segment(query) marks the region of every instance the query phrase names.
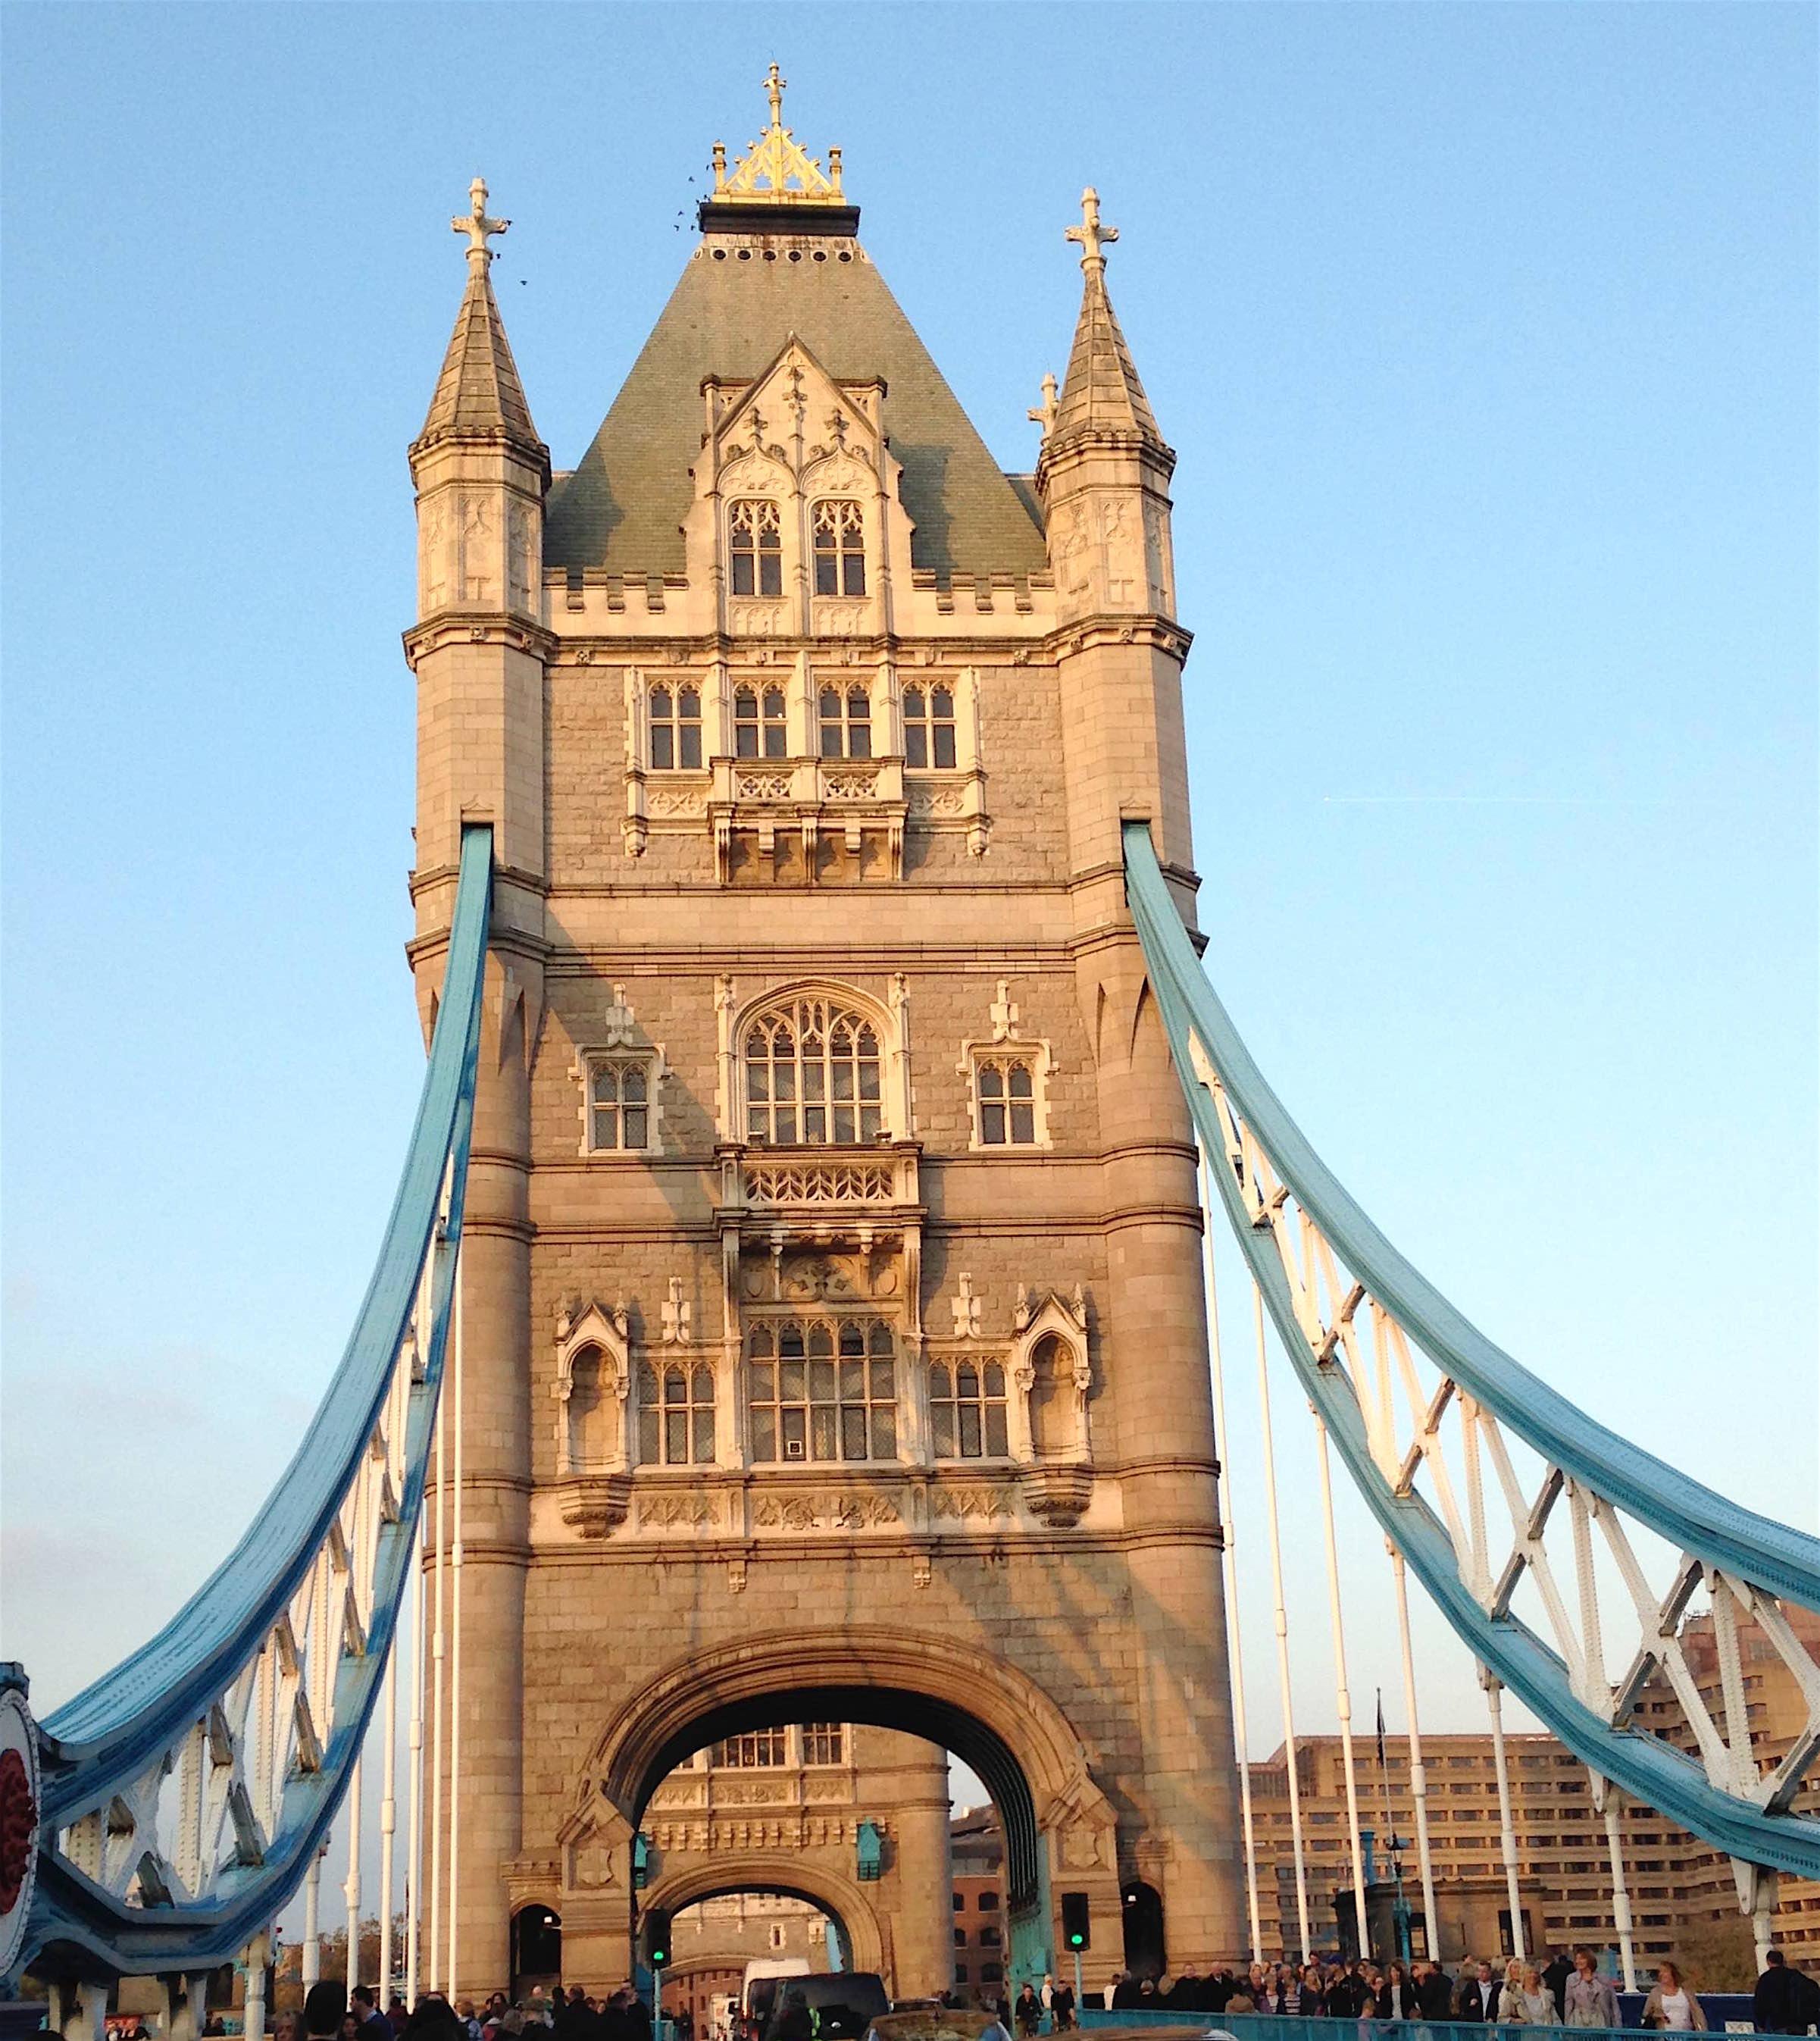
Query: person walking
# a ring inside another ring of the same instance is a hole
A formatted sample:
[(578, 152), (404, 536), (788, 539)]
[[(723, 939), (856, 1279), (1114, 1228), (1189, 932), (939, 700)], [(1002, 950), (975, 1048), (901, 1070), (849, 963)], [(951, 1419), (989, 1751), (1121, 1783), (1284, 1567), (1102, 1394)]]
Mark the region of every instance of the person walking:
[(1543, 1981), (1553, 1996), (1558, 2010), (1564, 2009), (1567, 1982), (1573, 1973), (1573, 1963), (1570, 1952), (1566, 1948), (1558, 1946), (1552, 1959), (1542, 1968)]
[(1657, 1979), (1645, 2002), (1641, 2023), (1643, 2027), (1683, 2031), (1705, 2029), (1708, 2023), (1697, 1997), (1685, 1983), (1677, 1964), (1666, 1959), (1658, 1966)]
[(1497, 2018), (1497, 1989), (1490, 1963), (1481, 1962), (1476, 1966), (1474, 1974), (1464, 1978), (1459, 1990), (1456, 2017), (1463, 2022), (1491, 2022)]
[(1590, 1950), (1582, 1946), (1575, 1950), (1574, 1973), (1567, 1980), (1566, 2000), (1560, 2006), (1559, 2017), (1569, 2028), (1615, 2029), (1621, 2025), (1616, 1991), (1610, 1980), (1600, 1974)]
[(1015, 2005), (1015, 2018), (1018, 2033), (1027, 2041), (1036, 2035), (1042, 2017), (1042, 2007), (1032, 1984), (1026, 1979), (1018, 1993)]
[(1517, 1997), (1521, 2012), (1518, 2024), (1531, 2026), (1560, 2025), (1562, 2015), (1537, 1967), (1529, 1965), (1522, 1968)]
[(1803, 2033), (1820, 2013), (1820, 1992), (1804, 1974), (1788, 1967), (1784, 1951), (1772, 1945), (1766, 1952), (1765, 1969), (1757, 1979), (1753, 1994), (1753, 2017), (1756, 2031), (1769, 2033)]
[(1415, 1991), (1405, 1965), (1399, 1959), (1391, 1962), (1376, 1996), (1376, 2013), (1379, 2019), (1399, 2020), (1414, 2017), (1418, 2008)]
[(1453, 2019), (1453, 1985), (1440, 1963), (1430, 1960), (1420, 1964), (1416, 1984), (1417, 2004), (1423, 2019), (1445, 2022)]

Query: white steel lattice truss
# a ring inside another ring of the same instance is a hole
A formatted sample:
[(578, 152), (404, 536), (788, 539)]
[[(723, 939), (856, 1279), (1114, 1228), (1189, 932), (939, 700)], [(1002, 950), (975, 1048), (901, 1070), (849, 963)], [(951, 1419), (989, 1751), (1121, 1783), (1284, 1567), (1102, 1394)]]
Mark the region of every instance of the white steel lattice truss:
[[(1616, 1787), (1689, 1828), (1734, 1860), (1742, 1904), (1765, 1934), (1778, 1869), (1820, 1876), (1820, 1825), (1796, 1810), (1797, 1795), (1820, 1748), (1820, 1670), (1794, 1632), (1785, 1606), (1820, 1607), (1820, 1544), (1716, 1496), (1588, 1419), (1484, 1339), (1395, 1252), (1322, 1165), (1258, 1074), (1201, 972), (1142, 824), (1125, 825), (1128, 892), (1179, 1073), (1221, 1202), (1298, 1378), (1381, 1528), (1479, 1660), (1488, 1687), (1509, 1684), (1587, 1765), (1612, 1848), (1620, 1926), (1628, 1926), (1618, 1865)], [(1761, 1764), (1753, 1751), (1740, 1648), (1740, 1619), (1755, 1624), (1805, 1699), (1806, 1725), (1782, 1757)], [(1639, 1723), (1639, 1701), (1658, 1669), (1685, 1715), (1697, 1762)], [(1689, 1660), (1686, 1637), (1698, 1596), (1709, 1605), (1719, 1679), (1711, 1703)]]

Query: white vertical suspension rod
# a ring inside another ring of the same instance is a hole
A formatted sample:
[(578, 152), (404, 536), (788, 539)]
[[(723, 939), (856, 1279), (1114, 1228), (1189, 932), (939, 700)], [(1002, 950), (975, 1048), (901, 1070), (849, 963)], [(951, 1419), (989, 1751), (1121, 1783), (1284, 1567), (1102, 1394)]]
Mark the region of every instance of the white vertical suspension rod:
[(439, 1990), (443, 1948), (441, 1938), (442, 1880), (446, 1552), (446, 1463), (447, 1401), (439, 1396), (436, 1425), (435, 1537), (436, 1570), (433, 1592), (430, 1776), (430, 1864), (428, 1883), (428, 1954), (427, 1990)]
[(465, 1494), (463, 1288), (465, 1257), (457, 1247), (452, 1310), (454, 1424), (453, 1466), (454, 1477), (452, 1577), (452, 1654), (449, 1744), (449, 1829), (447, 1990), (453, 1994), (459, 1988), (459, 1928), (460, 1894), (460, 1812), (461, 1807), (463, 1536)]
[(1485, 1666), (1479, 1667), (1479, 1678), (1487, 1696), (1491, 1724), (1494, 1759), (1498, 1803), (1502, 1849), (1505, 1864), (1513, 1955), (1521, 1963), (1528, 1955), (1520, 1899), (1518, 1861), (1507, 1752), (1502, 1710), (1502, 1683)]
[(305, 1876), (303, 1937), (300, 1963), (300, 1980), (306, 1991), (320, 1980), (319, 1890), (322, 1852), (320, 1848), (312, 1860)]
[(1635, 1967), (1633, 1921), (1626, 1875), (1621, 1832), (1620, 1791), (1613, 1784), (1593, 1774), (1595, 1790), (1602, 1786), (1602, 1807), (1611, 1871), (1614, 1920), (1626, 1992), (1635, 1992), (1639, 1989)]
[(1438, 1919), (1434, 1886), (1427, 1803), (1426, 1772), (1422, 1757), (1404, 1559), (1399, 1550), (1387, 1539), (1395, 1581), (1409, 1742), (1411, 1796), (1414, 1807), (1428, 1951), (1430, 1960), (1438, 1960)]
[(406, 2001), (413, 2009), (419, 1996), (422, 1866), (422, 1798), (424, 1754), (424, 1703), (427, 1665), (425, 1650), (425, 1612), (423, 1576), (425, 1525), (420, 1509), (412, 1562), (410, 1631), (412, 1642), (412, 1709), (408, 1732), (408, 1759), (406, 1906)]
[(1341, 1739), (1357, 1940), (1361, 1953), (1367, 1946), (1368, 1929), (1361, 1823), (1347, 1670), (1328, 1437), (1323, 1419), (1315, 1411), (1319, 1485), (1323, 1517), (1336, 1684), (1336, 1706)]
[(1298, 1906), (1299, 1947), (1302, 1960), (1306, 1962), (1312, 1950), (1304, 1842), (1300, 1799), (1297, 1753), (1293, 1722), (1293, 1700), (1270, 1398), (1263, 1303), (1261, 1290), (1255, 1279), (1252, 1284), (1260, 1398), (1260, 1422), (1270, 1549), (1273, 1577), (1274, 1612), (1285, 1742), (1288, 1763), (1288, 1786)]
[(348, 1791), (345, 1805), (348, 1833), (348, 1864), (344, 1892), (347, 1917), (346, 1989), (351, 1993), (360, 1981), (360, 1918), (361, 1902), (360, 1861), (363, 1821), (362, 1806), (362, 1759), (356, 1755), (351, 1768)]
[(1217, 1288), (1213, 1216), (1216, 1208), (1209, 1155), (1203, 1147), (1199, 1156), (1200, 1190), (1203, 1217), (1203, 1258), (1209, 1356), (1216, 1427), (1217, 1497), (1221, 1524), (1228, 1654), (1236, 1757), (1239, 1783), (1251, 1959), (1261, 1963), (1262, 1952), (1251, 1784), (1250, 1778), (1238, 1585), (1228, 1465), (1229, 1455)]
[(394, 1965), (394, 1914), (397, 1712), (397, 1692), (401, 1642), (395, 1629), (385, 1673), (383, 1734), (384, 1738), (379, 1814), (379, 1927), (378, 1974), (379, 2008), (383, 2013), (389, 2004)]

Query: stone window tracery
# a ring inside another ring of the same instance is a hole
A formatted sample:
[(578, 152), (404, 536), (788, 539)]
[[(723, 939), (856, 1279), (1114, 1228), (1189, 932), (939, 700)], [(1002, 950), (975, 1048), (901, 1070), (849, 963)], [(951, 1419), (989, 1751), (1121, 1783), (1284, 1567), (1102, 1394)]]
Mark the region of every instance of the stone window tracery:
[(934, 1456), (939, 1459), (1008, 1456), (1009, 1451), (1005, 1375), (1000, 1362), (961, 1360), (932, 1362), (929, 1372), (931, 1435)]
[(864, 596), (866, 589), (862, 514), (857, 502), (826, 499), (816, 503), (812, 513), (815, 591), (818, 596)]
[(783, 1767), (788, 1761), (787, 1729), (781, 1726), (745, 1733), (717, 1742), (711, 1747), (710, 1764), (715, 1767), (728, 1768), (771, 1768)]
[(787, 708), (785, 692), (781, 687), (742, 685), (734, 691), (734, 730), (736, 756), (741, 758), (782, 758), (787, 755)]
[(823, 997), (811, 994), (794, 998), (760, 1012), (744, 1028), (741, 1045), (745, 1085), (745, 1138), (781, 1146), (870, 1143), (884, 1131), (881, 1037), (871, 1020)]
[(782, 593), (781, 520), (779, 504), (767, 499), (749, 499), (733, 503), (729, 511), (729, 549), (733, 594), (736, 596), (779, 596)]
[(714, 1386), (713, 1370), (705, 1364), (643, 1362), (637, 1370), (639, 1460), (645, 1465), (711, 1464), (714, 1459)]
[(1035, 1145), (1037, 1139), (1034, 1070), (1030, 1059), (1025, 1056), (985, 1056), (977, 1059), (974, 1066), (975, 1105), (978, 1143), (984, 1146)]
[(592, 1057), (588, 1062), (588, 1146), (592, 1153), (646, 1152), (650, 1146), (652, 1070), (649, 1058)]
[(649, 765), (653, 770), (699, 770), (702, 765), (702, 698), (699, 687), (686, 684), (673, 690), (668, 685), (658, 684), (650, 688), (648, 707)]
[(896, 1341), (891, 1324), (881, 1318), (856, 1317), (761, 1321), (748, 1333), (747, 1386), (752, 1460), (756, 1463), (888, 1461), (897, 1459)]
[(837, 1722), (806, 1722), (801, 1725), (802, 1762), (808, 1766), (839, 1766), (845, 1762), (843, 1726)]
[(957, 755), (954, 696), (951, 688), (939, 685), (926, 689), (920, 684), (908, 685), (902, 693), (905, 765), (909, 769), (954, 769)]
[(864, 683), (842, 688), (823, 687), (819, 694), (820, 750), (824, 758), (870, 759), (872, 754), (870, 696)]

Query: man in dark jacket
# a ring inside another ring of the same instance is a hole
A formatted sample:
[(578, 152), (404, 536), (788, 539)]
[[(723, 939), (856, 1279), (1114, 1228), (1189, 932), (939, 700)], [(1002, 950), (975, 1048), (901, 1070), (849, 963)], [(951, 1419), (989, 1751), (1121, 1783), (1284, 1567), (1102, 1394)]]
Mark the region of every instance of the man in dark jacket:
[(1758, 2032), (1784, 2034), (1804, 2032), (1813, 2014), (1809, 2009), (1809, 2001), (1820, 1994), (1803, 1974), (1789, 1969), (1782, 1949), (1772, 1946), (1766, 1952), (1766, 1967), (1756, 1983), (1753, 2007), (1753, 2025)]
[(1429, 1961), (1420, 1965), (1416, 1985), (1418, 2005), (1422, 2016), (1427, 2020), (1448, 2021), (1453, 2017), (1453, 1985), (1443, 1967), (1437, 1963)]
[(1373, 1994), (1362, 1974), (1357, 1959), (1347, 1963), (1344, 1974), (1329, 1986), (1326, 1998), (1329, 2017), (1354, 2019), (1360, 2017)]
[(1475, 2022), (1492, 2021), (1496, 2019), (1498, 1990), (1490, 1964), (1480, 1963), (1475, 1974), (1462, 1981), (1458, 1994), (1456, 2017), (1461, 2021)]
[(1542, 1982), (1552, 1996), (1558, 2014), (1564, 2012), (1567, 1981), (1574, 1974), (1574, 1966), (1569, 1951), (1559, 1947), (1552, 1961), (1543, 1968)]

